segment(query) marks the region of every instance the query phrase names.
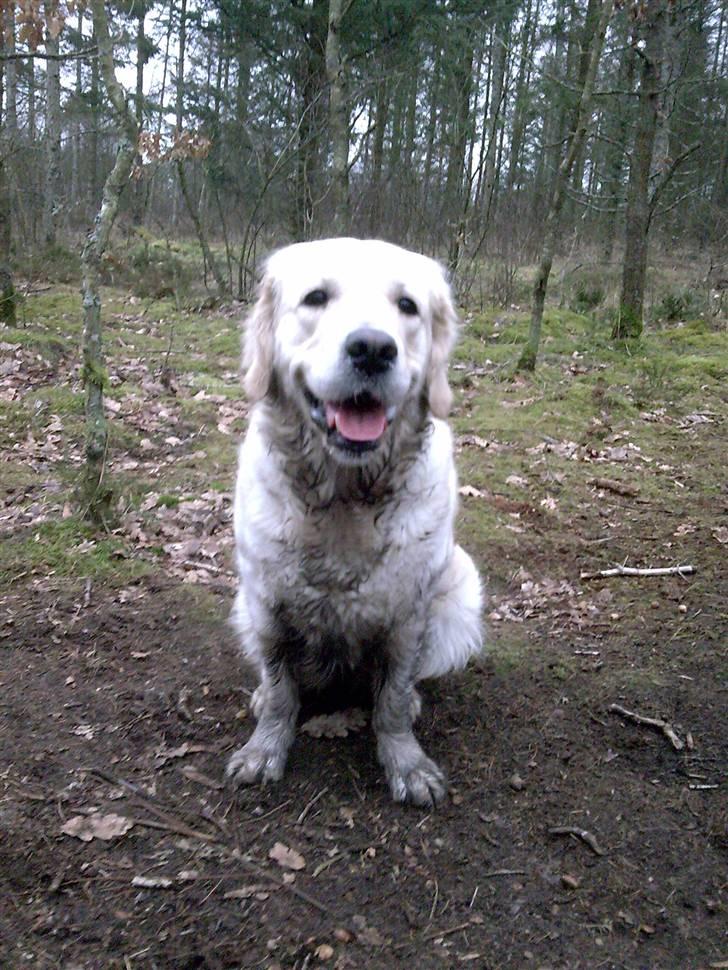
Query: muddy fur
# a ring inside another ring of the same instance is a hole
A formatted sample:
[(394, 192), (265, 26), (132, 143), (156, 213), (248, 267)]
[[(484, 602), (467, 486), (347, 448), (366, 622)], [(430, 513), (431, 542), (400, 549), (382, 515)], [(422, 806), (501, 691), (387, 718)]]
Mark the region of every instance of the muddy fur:
[[(261, 676), (253, 708), (259, 721), (249, 741), (231, 757), (227, 772), (238, 784), (277, 780), (282, 777), (303, 693), (337, 691), (346, 683), (371, 690), (378, 754), (394, 798), (429, 806), (445, 795), (445, 777), (416, 741), (412, 727), (418, 708), (416, 681), (462, 667), (481, 646), (479, 577), (469, 556), (452, 540), (457, 491), (450, 430), (442, 418), (450, 397), (444, 373), (457, 322), (447, 285), (437, 263), (385, 243), (353, 240), (327, 240), (289, 247), (270, 258), (258, 302), (248, 323), (244, 361), (248, 394), (257, 399), (240, 453), (235, 508), (237, 560), (240, 584), (232, 615), (243, 652)], [(370, 442), (342, 440), (335, 415), (353, 405), (339, 402), (362, 394), (386, 429)], [(361, 374), (346, 351), (347, 336), (363, 327), (388, 343), (391, 359), (374, 374)]]

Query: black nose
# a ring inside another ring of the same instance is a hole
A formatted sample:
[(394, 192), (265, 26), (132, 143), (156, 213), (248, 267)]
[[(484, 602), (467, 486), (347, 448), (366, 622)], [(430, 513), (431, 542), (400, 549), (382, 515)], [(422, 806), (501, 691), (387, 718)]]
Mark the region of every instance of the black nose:
[(345, 351), (355, 369), (369, 376), (373, 376), (382, 373), (391, 367), (397, 356), (397, 347), (395, 341), (385, 332), (371, 328), (365, 327), (352, 332), (347, 338), (345, 345)]

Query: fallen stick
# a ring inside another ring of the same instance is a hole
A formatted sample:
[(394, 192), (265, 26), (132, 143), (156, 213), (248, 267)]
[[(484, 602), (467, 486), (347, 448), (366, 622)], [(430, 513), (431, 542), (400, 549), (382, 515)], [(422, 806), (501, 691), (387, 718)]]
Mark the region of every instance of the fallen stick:
[(569, 835), (574, 836), (582, 840), (596, 855), (601, 856), (605, 854), (604, 850), (600, 847), (594, 835), (587, 830), (571, 826), (556, 826), (548, 829), (549, 834), (556, 835)]
[(696, 568), (691, 565), (669, 567), (652, 567), (648, 568), (619, 566), (595, 572), (580, 572), (580, 580), (590, 580), (600, 578), (608, 578), (616, 576), (653, 576), (676, 575), (685, 576), (695, 574)]
[(623, 482), (611, 479), (597, 477), (589, 480), (588, 484), (592, 485), (603, 490), (607, 490), (619, 495), (627, 497), (634, 497), (638, 495), (640, 491), (639, 487)]
[(616, 704), (611, 704), (608, 711), (619, 715), (638, 724), (655, 728), (663, 733), (668, 739), (676, 750), (680, 751), (685, 747), (685, 743), (677, 734), (673, 727), (667, 722), (661, 719), (647, 717), (628, 710)]

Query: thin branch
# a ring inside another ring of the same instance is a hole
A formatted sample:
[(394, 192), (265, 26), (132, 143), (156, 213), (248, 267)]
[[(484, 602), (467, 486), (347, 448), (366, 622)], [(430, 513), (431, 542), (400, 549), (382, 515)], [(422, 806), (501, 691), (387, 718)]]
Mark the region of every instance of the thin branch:
[(608, 709), (609, 713), (614, 713), (619, 715), (638, 724), (655, 728), (660, 731), (668, 738), (674, 749), (680, 751), (685, 747), (685, 743), (677, 734), (673, 727), (669, 723), (662, 719), (647, 717), (628, 710), (616, 704), (612, 704)]
[(669, 567), (653, 567), (645, 568), (637, 567), (619, 566), (595, 572), (583, 572), (579, 575), (581, 580), (590, 580), (600, 578), (609, 578), (617, 576), (638, 576), (691, 575), (696, 572), (696, 568), (692, 565)]
[(62, 54), (51, 54), (44, 52), (37, 51), (21, 52), (6, 52), (0, 53), (0, 61), (9, 61), (29, 59), (37, 59), (51, 61), (64, 61), (77, 59), (85, 57), (98, 57), (98, 47), (95, 45), (75, 52), (70, 52)]
[(605, 853), (598, 843), (595, 836), (587, 830), (573, 826), (556, 826), (548, 829), (549, 834), (556, 835), (569, 835), (581, 839), (597, 856), (603, 856)]

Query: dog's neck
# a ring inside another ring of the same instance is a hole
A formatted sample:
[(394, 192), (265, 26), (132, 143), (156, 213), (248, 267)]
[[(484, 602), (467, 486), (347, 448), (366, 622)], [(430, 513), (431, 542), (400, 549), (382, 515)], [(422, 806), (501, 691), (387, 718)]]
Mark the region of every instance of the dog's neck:
[(262, 412), (262, 430), (271, 451), (280, 461), (284, 479), (294, 497), (307, 510), (313, 511), (325, 509), (335, 503), (358, 505), (378, 504), (395, 495), (404, 483), (408, 471), (421, 453), (424, 438), (433, 431), (425, 394), (405, 406), (386, 433), (386, 438), (364, 464), (343, 464), (327, 446), (319, 429), (306, 417), (302, 417), (296, 403), (282, 396), (268, 395), (258, 406)]

